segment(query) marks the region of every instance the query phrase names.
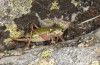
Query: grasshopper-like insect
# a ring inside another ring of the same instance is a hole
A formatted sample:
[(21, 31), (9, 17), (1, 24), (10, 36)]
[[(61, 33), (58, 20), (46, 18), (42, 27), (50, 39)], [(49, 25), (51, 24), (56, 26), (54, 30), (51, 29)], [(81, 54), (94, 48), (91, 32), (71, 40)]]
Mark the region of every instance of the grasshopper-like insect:
[[(51, 42), (53, 45), (56, 37), (56, 42), (58, 42), (58, 39), (61, 39), (61, 41), (64, 41), (63, 36), (62, 38), (63, 32), (63, 28), (59, 26), (51, 27), (39, 27), (41, 28), (37, 27), (34, 23), (33, 25), (35, 26), (34, 27), (38, 28), (34, 30), (33, 27), (33, 26), (32, 26), (31, 25), (32, 31), (30, 33), (25, 36), (25, 38), (12, 39), (18, 41), (28, 42), (26, 46), (28, 48), (29, 48), (30, 42), (37, 42), (50, 41), (51, 39)], [(68, 24), (69, 26), (69, 23)], [(67, 27), (68, 27), (68, 26), (67, 25)]]

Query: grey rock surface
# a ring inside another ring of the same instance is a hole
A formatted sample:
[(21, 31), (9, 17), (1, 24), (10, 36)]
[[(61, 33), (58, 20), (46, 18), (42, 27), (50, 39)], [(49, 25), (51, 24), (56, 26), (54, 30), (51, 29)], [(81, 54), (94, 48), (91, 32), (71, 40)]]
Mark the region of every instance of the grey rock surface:
[[(11, 55), (5, 56), (5, 54), (1, 53), (0, 56), (1, 57), (0, 61), (0, 65), (35, 65), (39, 64), (37, 65), (43, 65), (40, 63), (44, 63), (44, 65), (49, 65), (45, 63), (47, 63), (47, 60), (45, 59), (49, 59), (49, 61), (51, 57), (52, 59), (51, 61), (55, 63), (52, 65), (91, 65), (92, 61), (100, 61), (100, 44), (99, 40), (100, 42), (99, 38), (100, 40), (99, 35), (100, 29), (98, 29), (88, 34), (81, 36), (80, 35), (81, 39), (79, 40), (82, 40), (81, 43), (89, 44), (84, 41), (88, 41), (89, 39), (89, 43), (94, 43), (95, 41), (99, 41), (97, 42), (91, 46), (86, 47), (82, 46), (84, 47), (73, 46), (75, 47), (68, 46), (70, 47), (66, 46), (62, 47), (62, 49), (59, 45), (59, 48), (55, 48), (52, 46), (41, 46), (37, 47), (33, 46), (31, 49), (27, 50), (22, 50), (20, 47), (20, 49), (8, 51), (8, 53)], [(41, 53), (46, 50), (50, 50), (51, 51), (51, 55), (50, 53), (49, 56), (45, 58), (41, 58)], [(64, 42), (64, 44), (70, 44), (77, 43), (77, 39), (78, 41), (77, 37), (76, 39), (67, 41), (68, 42)], [(92, 39), (91, 40), (86, 37), (94, 38)], [(29, 64), (32, 63), (34, 64)]]
[[(82, 48), (72, 47), (65, 47), (58, 50), (52, 51), (51, 55), (49, 55), (51, 56), (46, 58), (50, 58), (51, 57), (55, 59), (55, 65), (85, 65), (89, 64), (93, 61), (95, 60), (99, 60), (100, 62), (100, 58), (99, 55), (100, 57), (100, 52), (97, 52), (95, 51), (97, 47), (98, 48), (100, 49), (100, 47), (95, 46), (93, 47)], [(39, 48), (37, 48), (26, 51), (28, 53), (22, 54), (24, 55), (17, 56), (5, 57), (1, 59), (0, 60), (0, 65), (9, 65), (7, 64), (14, 65), (27, 65), (33, 61), (34, 61), (39, 58), (39, 55), (38, 55), (42, 50), (47, 49), (52, 49), (52, 47), (44, 47), (46, 48), (41, 47)], [(37, 52), (37, 54), (33, 54), (34, 51), (34, 53)]]
[(15, 18), (21, 17), (23, 15), (21, 14), (26, 14), (30, 12), (30, 9), (32, 5), (31, 4), (31, 0), (27, 1), (28, 0), (0, 0), (0, 15), (1, 13), (0, 18), (0, 22), (5, 23), (6, 22), (7, 23), (11, 23), (11, 21)]
[(73, 48), (69, 47), (71, 48), (64, 48), (59, 50), (54, 53), (53, 52), (53, 56), (56, 60), (56, 65), (86, 65), (90, 63), (92, 62), (90, 61), (96, 60), (96, 58), (100, 53), (98, 54), (95, 52), (94, 51), (95, 47), (87, 48)]

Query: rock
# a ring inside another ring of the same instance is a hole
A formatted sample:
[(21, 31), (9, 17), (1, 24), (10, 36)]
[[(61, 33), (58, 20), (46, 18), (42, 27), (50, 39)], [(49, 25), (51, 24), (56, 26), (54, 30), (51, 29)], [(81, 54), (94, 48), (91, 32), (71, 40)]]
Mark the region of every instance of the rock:
[(24, 54), (23, 53), (23, 51), (20, 47), (19, 49), (7, 51), (7, 53), (11, 56), (16, 56)]
[[(32, 61), (36, 59), (37, 57), (32, 55), (28, 53), (29, 54), (25, 54), (20, 56), (15, 56), (7, 57), (0, 59), (0, 65), (4, 65), (2, 64), (9, 65), (7, 64), (11, 63), (11, 65), (27, 65)], [(18, 62), (18, 60), (19, 60), (19, 61)], [(27, 60), (28, 60), (28, 61), (27, 62)], [(6, 62), (5, 63), (5, 61), (6, 61)]]
[(40, 58), (36, 59), (36, 60), (29, 63), (28, 65), (54, 65), (55, 62), (53, 58), (45, 59), (38, 59)]
[(40, 57), (45, 58), (49, 56), (50, 56), (51, 52), (50, 50), (45, 50), (41, 53)]
[[(70, 47), (65, 47), (58, 50), (52, 51), (52, 52), (49, 57), (43, 58), (42, 59), (39, 55), (38, 57), (38, 54), (43, 52), (43, 49), (52, 49), (52, 47), (47, 47), (49, 48), (44, 47), (46, 48), (40, 47), (42, 48), (36, 48), (28, 50), (26, 51), (28, 52), (22, 55), (16, 56), (4, 57), (0, 59), (0, 64), (4, 64), (11, 63), (14, 65), (29, 65), (27, 64), (32, 65), (42, 65), (42, 64), (46, 65), (50, 64), (51, 65), (66, 65), (66, 64), (70, 65), (68, 64), (73, 65), (89, 65), (92, 61), (97, 60), (98, 60), (99, 54), (100, 54), (98, 50), (99, 48), (99, 46), (97, 50), (96, 48), (98, 47), (90, 47), (84, 48)], [(31, 53), (33, 52), (37, 52), (35, 55)], [(15, 52), (14, 50), (11, 52)]]
[(4, 55), (4, 53), (0, 53), (0, 57), (1, 59)]
[(100, 34), (100, 28), (98, 28), (98, 29), (91, 32), (87, 34), (80, 36), (80, 38), (78, 42), (79, 42), (79, 45), (77, 46), (82, 47), (95, 46), (95, 45), (100, 43), (100, 37), (99, 39), (100, 35), (99, 32)]
[[(100, 25), (98, 21), (99, 21), (99, 19), (95, 19), (94, 22), (90, 22), (87, 24), (86, 24), (79, 26), (78, 23), (79, 23), (90, 18), (95, 16), (99, 14), (99, 3), (100, 1), (99, 0), (93, 1), (95, 0), (83, 1), (76, 1), (78, 2), (77, 6), (74, 6), (73, 2), (72, 4), (71, 1), (72, 0), (58, 1), (55, 3), (59, 5), (55, 5), (59, 8), (52, 10), (49, 9), (52, 8), (52, 4), (56, 1), (50, 0), (51, 1), (43, 0), (39, 0), (35, 2), (31, 0), (22, 0), (24, 1), (20, 0), (16, 1), (12, 0), (4, 0), (6, 1), (1, 0), (0, 4), (1, 6), (0, 5), (0, 10), (1, 16), (0, 14), (1, 19), (0, 17), (0, 22), (2, 22), (2, 24), (0, 26), (5, 24), (12, 24), (12, 23), (16, 24), (18, 32), (20, 30), (22, 30), (26, 33), (30, 32), (31, 28), (30, 30), (30, 24), (33, 23), (34, 23), (40, 27), (40, 23), (39, 22), (45, 21), (47, 24), (45, 25), (49, 25), (51, 22), (52, 24), (50, 26), (59, 21), (60, 21), (60, 19), (64, 20), (65, 22), (70, 21), (74, 21), (71, 23), (75, 25), (71, 25), (68, 31), (66, 31), (64, 35), (66, 39), (66, 40), (71, 39), (72, 39), (83, 34), (88, 33), (95, 29), (99, 27)], [(3, 40), (5, 39), (3, 35)], [(53, 19), (55, 19), (55, 23), (54, 21)], [(38, 16), (35, 15), (38, 14)], [(64, 25), (67, 26), (67, 24)], [(2, 40), (1, 37), (0, 40)], [(12, 33), (11, 31), (10, 34)], [(97, 1), (97, 5), (96, 3)], [(72, 20), (71, 18), (72, 16)], [(37, 4), (38, 3), (40, 4)], [(40, 21), (41, 20), (43, 21)], [(13, 31), (14, 33), (14, 30)]]
[(9, 57), (11, 55), (7, 53), (4, 54), (5, 57)]
[[(23, 15), (21, 14), (26, 14), (30, 12), (31, 5), (32, 1), (30, 0), (29, 1), (25, 0), (21, 1), (22, 0), (15, 1), (11, 0), (13, 1), (7, 0), (3, 1), (4, 0), (0, 0), (2, 1), (4, 2), (0, 2), (1, 7), (0, 5), (0, 11), (1, 15), (0, 16), (3, 20), (3, 24), (5, 20), (7, 24), (7, 20), (13, 20), (15, 18), (21, 17)], [(9, 21), (8, 23), (10, 23)], [(21, 3), (20, 4), (20, 2), (21, 2)], [(5, 4), (6, 4), (6, 5), (5, 6)], [(14, 4), (15, 4), (15, 5), (14, 6)]]
[(2, 52), (6, 49), (5, 48), (4, 44), (0, 44), (0, 52)]
[(99, 28), (94, 32), (96, 33), (94, 33), (99, 40), (100, 40), (100, 28)]
[[(0, 43), (1, 43), (5, 40), (3, 39), (10, 37), (9, 34), (6, 34), (5, 29), (5, 27), (3, 30), (2, 26), (5, 24), (9, 24), (13, 23), (16, 24), (17, 29), (15, 30), (24, 30), (25, 32), (26, 33), (30, 31), (30, 24), (33, 23), (37, 23), (38, 27), (39, 25), (39, 18), (40, 17), (41, 20), (44, 20), (49, 18), (51, 19), (45, 21), (48, 21), (55, 18), (60, 19), (62, 15), (64, 21), (70, 20), (73, 21), (69, 29), (64, 32), (66, 40), (71, 39), (72, 39), (79, 36), (82, 38), (75, 41), (68, 42), (63, 42), (65, 46), (61, 48), (59, 43), (59, 49), (55, 50), (54, 49), (53, 47), (49, 46), (45, 48), (45, 46), (42, 46), (37, 48), (33, 48), (25, 51), (25, 52), (22, 50), (21, 49), (13, 50), (16, 46), (15, 42), (8, 42), (4, 44), (4, 48), (2, 44), (1, 44), (0, 49), (2, 51), (6, 48), (7, 51), (3, 53), (1, 53), (1, 58), (3, 55), (3, 58), (0, 59), (0, 65), (28, 65), (29, 63), (32, 65), (32, 64), (43, 65), (48, 65), (50, 62), (50, 65), (90, 65), (90, 63), (94, 65), (99, 65), (98, 60), (97, 62), (98, 58), (100, 61), (100, 29), (99, 29), (93, 33), (90, 33), (88, 32), (90, 32), (100, 27), (100, 18), (98, 18), (92, 21), (90, 21), (82, 25), (77, 25), (79, 24), (86, 20), (96, 16), (100, 14), (100, 0), (89, 0), (83, 1), (85, 0), (79, 0), (76, 2), (77, 1), (73, 0), (74, 1), (72, 4), (70, 0), (57, 0), (58, 6), (57, 6), (58, 8), (54, 10), (50, 10), (51, 7), (53, 2), (55, 1), (51, 0), (34, 0), (36, 1), (32, 3), (32, 0), (0, 0), (0, 38)], [(39, 58), (40, 56), (39, 54), (43, 52), (41, 51), (51, 48), (54, 50), (52, 53), (48, 52), (43, 53), (42, 57), (43, 58)], [(78, 44), (80, 44), (80, 46), (85, 45), (86, 46), (88, 45), (90, 47), (78, 47), (77, 48)], [(37, 12), (39, 16), (39, 17), (35, 16)], [(73, 17), (73, 13), (75, 13), (75, 16)], [(26, 54), (21, 54), (24, 52)], [(5, 56), (10, 56), (8, 57), (4, 57)], [(45, 60), (43, 57), (46, 57)], [(74, 18), (72, 20), (71, 17)], [(19, 56), (14, 56), (16, 55), (18, 55)], [(89, 33), (89, 34), (88, 34), (85, 33)], [(32, 9), (31, 7), (32, 5)], [(23, 46), (22, 44), (21, 46)], [(13, 56), (11, 56), (12, 54)], [(75, 5), (76, 4), (78, 5)], [(82, 42), (82, 45), (81, 44)], [(97, 61), (94, 61), (95, 60)], [(34, 61), (36, 62), (33, 62)]]
[(17, 44), (13, 42), (8, 42), (6, 43), (5, 44), (6, 50), (11, 50), (16, 48)]
[[(16, 18), (23, 17), (21, 16), (30, 12), (30, 8), (32, 7), (31, 3), (34, 1), (30, 0), (22, 0), (24, 1), (20, 0), (15, 1), (13, 0), (4, 0), (6, 1), (0, 0), (0, 14), (1, 12), (0, 19), (0, 44), (2, 42), (3, 43), (5, 39), (9, 37), (14, 33), (15, 33), (15, 29), (14, 31), (15, 28), (16, 27), (12, 28), (14, 27), (10, 27), (10, 29), (13, 28), (13, 30), (13, 31), (7, 31), (7, 32), (6, 34), (5, 29), (8, 28), (4, 26), (7, 25), (11, 25), (15, 24), (14, 19)], [(10, 45), (9, 42), (7, 43), (8, 47), (7, 45), (8, 49), (12, 49), (12, 48), (8, 46)], [(11, 34), (10, 36), (8, 35)], [(19, 30), (18, 28), (17, 30)]]
[[(64, 48), (60, 49), (59, 50), (54, 52), (53, 55), (52, 55), (56, 62), (56, 64), (54, 65), (67, 65), (65, 64), (72, 65), (84, 65), (88, 64), (95, 59), (96, 59), (96, 58), (99, 54), (94, 52), (93, 49), (96, 49), (94, 47), (90, 48), (81, 48), (71, 47), (73, 48), (69, 47), (68, 48)], [(87, 51), (86, 52), (86, 50), (87, 50)], [(85, 57), (82, 57), (83, 56)]]

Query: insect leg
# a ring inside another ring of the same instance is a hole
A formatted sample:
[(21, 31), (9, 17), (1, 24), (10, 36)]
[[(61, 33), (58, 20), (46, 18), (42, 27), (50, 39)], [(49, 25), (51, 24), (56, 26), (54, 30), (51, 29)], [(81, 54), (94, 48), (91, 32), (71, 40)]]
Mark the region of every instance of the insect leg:
[[(60, 35), (59, 38), (60, 38), (63, 43), (64, 41), (64, 39), (62, 35)], [(61, 44), (63, 48), (64, 45), (65, 44)]]
[(55, 47), (53, 48), (57, 47), (55, 45), (54, 36), (51, 36), (51, 44)]
[(32, 37), (33, 25), (31, 25), (31, 29), (30, 36), (28, 40), (27, 46), (25, 47), (28, 47), (28, 49), (32, 38)]
[(59, 36), (60, 35), (56, 35), (57, 39), (56, 37), (56, 42), (58, 42)]

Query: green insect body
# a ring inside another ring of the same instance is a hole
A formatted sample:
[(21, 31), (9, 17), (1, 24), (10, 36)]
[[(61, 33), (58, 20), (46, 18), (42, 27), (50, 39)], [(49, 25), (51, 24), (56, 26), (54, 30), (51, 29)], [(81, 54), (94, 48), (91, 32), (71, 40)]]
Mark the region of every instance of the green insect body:
[(47, 32), (51, 30), (61, 30), (63, 28), (61, 27), (58, 26), (54, 27), (42, 27), (35, 30), (34, 33), (37, 32), (38, 33), (42, 33)]
[[(33, 30), (31, 32), (24, 36), (24, 39), (23, 37), (15, 39), (12, 39), (18, 41), (28, 42), (26, 46), (27, 47), (29, 48), (30, 42), (37, 42), (50, 41), (51, 39), (51, 43), (53, 46), (55, 42), (58, 42), (59, 38), (63, 43), (64, 39), (63, 37), (62, 34), (63, 36), (63, 31), (69, 28), (69, 26), (71, 22), (69, 22), (61, 21), (60, 23), (59, 21), (59, 26), (51, 27), (45, 26), (47, 27), (39, 27), (41, 28), (38, 27), (34, 24), (33, 23), (31, 27)], [(34, 26), (38, 29), (33, 29), (33, 27)]]
[[(58, 31), (57, 35), (59, 32), (60, 31), (62, 31), (62, 27), (57, 26), (55, 27), (44, 27), (38, 28), (33, 31), (32, 30), (32, 34), (28, 33), (25, 37), (26, 38), (15, 39), (13, 40), (20, 41), (26, 41), (26, 43), (29, 39), (31, 35), (31, 40), (29, 41), (34, 42), (39, 42), (46, 41), (52, 39), (50, 37), (52, 36), (50, 35), (55, 36), (56, 36), (56, 33), (53, 32)], [(43, 37), (47, 36), (46, 37), (46, 38)], [(43, 35), (45, 36), (40, 36)], [(48, 38), (49, 38), (49, 39), (48, 40)]]
[(25, 38), (13, 39), (14, 40), (19, 41), (28, 42), (26, 46), (26, 49), (28, 47), (29, 49), (30, 42), (37, 42), (50, 41), (51, 39), (51, 43), (54, 44), (55, 38), (56, 36), (57, 40), (56, 40), (58, 43), (58, 38), (62, 40), (60, 41), (64, 41), (63, 36), (62, 38), (63, 30), (62, 32), (63, 28), (61, 27), (58, 26), (54, 27), (44, 27), (38, 28), (33, 31), (32, 30), (30, 34), (28, 33)]
[[(50, 35), (48, 34), (52, 33), (52, 31), (56, 31), (57, 30), (61, 31), (62, 29), (62, 27), (57, 26), (55, 27), (43, 27), (36, 29), (32, 32), (32, 37), (35, 37), (39, 34), (45, 34)], [(29, 36), (29, 35), (30, 34), (26, 35)]]

